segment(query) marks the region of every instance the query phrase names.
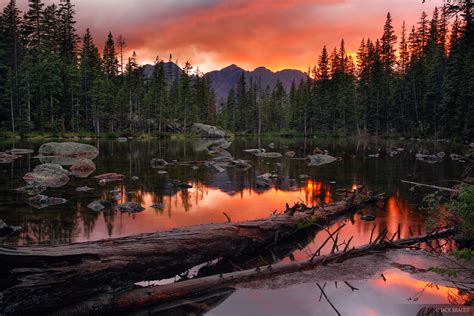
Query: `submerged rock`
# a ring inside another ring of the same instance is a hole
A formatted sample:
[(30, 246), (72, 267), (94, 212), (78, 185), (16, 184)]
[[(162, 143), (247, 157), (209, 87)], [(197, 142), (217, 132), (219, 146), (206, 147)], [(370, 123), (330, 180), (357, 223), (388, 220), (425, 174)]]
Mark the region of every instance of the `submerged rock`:
[(22, 178), (29, 184), (37, 184), (41, 185), (45, 187), (54, 188), (58, 188), (63, 186), (67, 184), (70, 180), (69, 176), (70, 172), (64, 169), (61, 165), (53, 164), (42, 164), (37, 166), (36, 166), (33, 172), (28, 173)]
[(284, 156), (280, 153), (274, 152), (269, 152), (267, 153), (266, 152), (262, 153), (256, 154), (256, 156), (264, 158), (281, 158)]
[(248, 170), (253, 167), (252, 166), (248, 161), (244, 160), (233, 160), (232, 163), (233, 167), (238, 170), (240, 171), (244, 171)]
[(169, 173), (166, 171), (158, 171), (159, 176), (160, 175), (165, 175)]
[(75, 161), (71, 167), (70, 169), (74, 175), (80, 178), (86, 178), (90, 176), (96, 170), (96, 166), (92, 160), (88, 159), (80, 159), (76, 161)]
[(0, 237), (3, 237), (15, 234), (21, 231), (21, 227), (15, 226), (11, 226), (7, 225), (4, 221), (0, 219)]
[(320, 166), (332, 163), (338, 160), (336, 157), (331, 156), (327, 154), (317, 154), (315, 155), (308, 155), (306, 159), (306, 162), (307, 166)]
[(116, 209), (121, 212), (131, 212), (135, 213), (144, 211), (145, 209), (140, 204), (133, 202), (129, 202), (116, 206)]
[(16, 155), (25, 155), (34, 153), (34, 151), (30, 149), (12, 149), (5, 151), (9, 154)]
[(118, 137), (117, 140), (119, 142), (127, 142), (128, 140), (128, 138), (124, 137)]
[(19, 158), (20, 158), (20, 156), (12, 154), (9, 154), (4, 152), (0, 152), (0, 164), (5, 164), (10, 163)]
[(163, 159), (153, 158), (150, 162), (152, 168), (155, 169), (160, 169), (164, 168), (169, 164)]
[(264, 149), (245, 149), (247, 150), (242, 150), (245, 152), (256, 155), (261, 154), (266, 152), (266, 150)]
[(99, 180), (99, 184), (102, 185), (104, 185), (111, 182), (122, 181), (124, 178), (125, 180), (125, 175), (116, 173), (106, 173), (108, 174), (104, 174), (96, 176), (94, 178)]
[(151, 205), (151, 209), (152, 208), (159, 210), (164, 209), (164, 204), (162, 203), (158, 203)]
[(361, 215), (360, 218), (365, 221), (373, 221), (377, 218), (373, 215), (367, 214), (369, 215)]
[(198, 136), (205, 138), (224, 138), (232, 136), (226, 132), (226, 131), (219, 127), (208, 125), (196, 123), (191, 127), (191, 133), (195, 134)]
[(419, 161), (420, 161), (433, 164), (436, 163), (441, 163), (443, 160), (444, 155), (433, 155), (417, 153), (416, 155), (416, 159)]
[(29, 195), (34, 196), (42, 193), (47, 190), (47, 187), (41, 184), (42, 183), (32, 182), (23, 187), (17, 188), (16, 191), (26, 193)]
[(71, 142), (60, 143), (56, 143), (47, 143), (42, 145), (39, 150), (39, 157), (42, 162), (56, 163), (62, 165), (72, 165), (77, 160), (81, 158), (95, 159), (98, 156), (99, 152), (97, 148), (91, 145), (87, 144)]
[(225, 171), (225, 168), (215, 161), (205, 162), (206, 167), (212, 172), (219, 173), (221, 173)]
[(39, 209), (45, 208), (50, 206), (54, 206), (64, 204), (68, 202), (67, 200), (62, 198), (50, 197), (43, 195), (38, 195), (36, 196), (28, 199), (28, 204), (33, 207)]
[(112, 204), (110, 201), (104, 200), (95, 200), (87, 205), (87, 209), (88, 208), (94, 211), (99, 212), (107, 208), (109, 208), (113, 205)]
[(172, 180), (171, 183), (175, 186), (179, 188), (186, 189), (193, 188), (193, 186), (192, 185), (187, 183), (180, 180)]
[(380, 156), (380, 154), (378, 153), (374, 154), (369, 154), (369, 157), (372, 158), (379, 158)]
[(211, 139), (207, 138), (200, 138), (193, 140), (192, 144), (191, 144), (193, 152), (198, 152), (209, 151), (210, 148), (215, 148), (220, 147), (218, 148), (226, 149), (230, 147), (232, 143), (227, 140), (228, 139), (222, 138), (217, 138)]
[(76, 188), (76, 192), (85, 193), (89, 192), (94, 190), (94, 189), (87, 186), (82, 186), (84, 187), (80, 187)]

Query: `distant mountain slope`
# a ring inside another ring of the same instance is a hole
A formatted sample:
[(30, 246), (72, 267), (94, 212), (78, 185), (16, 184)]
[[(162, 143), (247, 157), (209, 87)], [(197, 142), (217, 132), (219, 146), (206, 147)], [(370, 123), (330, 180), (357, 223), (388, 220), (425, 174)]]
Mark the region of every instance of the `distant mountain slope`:
[(276, 84), (277, 80), (281, 81), (286, 91), (289, 91), (293, 81), (297, 84), (306, 77), (305, 73), (298, 70), (294, 70), (288, 69), (276, 72), (274, 72), (264, 67), (259, 67), (252, 71), (247, 71), (233, 64), (218, 71), (211, 71), (205, 75), (210, 77), (214, 89), (216, 93), (216, 98), (219, 103), (225, 101), (231, 88), (236, 86), (242, 72), (243, 72), (248, 83), (251, 77), (255, 80), (261, 80), (262, 86), (266, 88), (267, 84), (272, 89)]
[[(220, 70), (210, 72), (205, 75), (209, 77), (216, 94), (216, 100), (220, 103), (225, 102), (229, 92), (237, 84), (242, 72), (244, 72), (247, 82), (249, 82), (251, 77), (254, 80), (261, 80), (262, 86), (264, 89), (267, 85), (272, 89), (276, 84), (277, 80), (280, 80), (288, 93), (293, 81), (297, 84), (306, 77), (305, 73), (298, 70), (287, 69), (282, 71), (274, 72), (264, 67), (259, 67), (252, 71), (247, 71), (233, 64)], [(168, 81), (175, 80), (179, 76), (181, 69), (179, 66), (172, 62), (165, 62), (165, 75)], [(153, 74), (154, 70), (154, 66), (148, 64), (143, 66), (143, 73), (145, 78), (150, 78)]]

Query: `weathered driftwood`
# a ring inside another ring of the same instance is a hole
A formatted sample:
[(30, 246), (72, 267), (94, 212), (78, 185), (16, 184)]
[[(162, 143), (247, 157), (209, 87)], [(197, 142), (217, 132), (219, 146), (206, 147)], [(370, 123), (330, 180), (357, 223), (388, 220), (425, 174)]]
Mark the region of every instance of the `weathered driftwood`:
[(132, 288), (134, 283), (139, 281), (169, 278), (200, 264), (218, 258), (232, 257), (237, 254), (254, 253), (269, 245), (294, 237), (295, 233), (316, 225), (327, 225), (331, 221), (361, 207), (375, 199), (368, 194), (364, 194), (359, 191), (351, 197), (337, 203), (308, 209), (295, 207), (285, 214), (272, 216), (266, 219), (235, 223), (209, 224), (177, 229), (171, 231), (154, 233), (115, 239), (53, 247), (34, 247), (0, 248), (0, 314), (25, 314), (51, 311), (63, 306), (80, 302), (94, 296), (108, 295)]
[(80, 315), (89, 310), (93, 310), (102, 314), (114, 314), (118, 312), (128, 312), (132, 314), (140, 310), (147, 310), (160, 311), (176, 304), (182, 304), (187, 301), (192, 302), (197, 298), (203, 297), (220, 289), (225, 290), (234, 287), (240, 283), (264, 279), (283, 274), (305, 271), (333, 263), (340, 263), (344, 261), (385, 251), (390, 249), (411, 248), (423, 242), (448, 237), (454, 234), (454, 229), (444, 229), (429, 234), (393, 241), (388, 238), (386, 233), (382, 232), (374, 242), (357, 248), (348, 248), (336, 253), (332, 253), (326, 256), (318, 256), (306, 261), (282, 263), (251, 269), (193, 279), (156, 287), (138, 288), (115, 295), (102, 296), (100, 300), (85, 302), (70, 309), (66, 309), (60, 312), (70, 315)]

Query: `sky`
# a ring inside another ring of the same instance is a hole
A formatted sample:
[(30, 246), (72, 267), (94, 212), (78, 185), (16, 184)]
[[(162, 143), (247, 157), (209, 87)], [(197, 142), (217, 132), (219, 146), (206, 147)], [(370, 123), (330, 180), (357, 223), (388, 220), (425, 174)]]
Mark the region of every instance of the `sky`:
[[(431, 16), (434, 6), (442, 6), (442, 0), (428, 0), (423, 5), (422, 0), (99, 0), (75, 0), (78, 24), (77, 29), (82, 34), (87, 27), (91, 29), (96, 44), (101, 50), (106, 36), (110, 30), (115, 37), (122, 35), (127, 43), (126, 54), (136, 51), (140, 63), (152, 63), (157, 57), (167, 60), (171, 53), (173, 61), (177, 61), (182, 66), (187, 60), (204, 72), (223, 68), (231, 64), (236, 64), (249, 71), (262, 65), (274, 71), (290, 68), (306, 71), (310, 65), (314, 65), (323, 46), (327, 45), (329, 50), (338, 45), (343, 37), (350, 53), (356, 52), (362, 38), (377, 38), (381, 36), (387, 12), (390, 11), (398, 34), (403, 20), (409, 25), (415, 24), (423, 10)], [(27, 0), (18, 0), (19, 6), (23, 9)], [(47, 0), (46, 4), (54, 1)]]

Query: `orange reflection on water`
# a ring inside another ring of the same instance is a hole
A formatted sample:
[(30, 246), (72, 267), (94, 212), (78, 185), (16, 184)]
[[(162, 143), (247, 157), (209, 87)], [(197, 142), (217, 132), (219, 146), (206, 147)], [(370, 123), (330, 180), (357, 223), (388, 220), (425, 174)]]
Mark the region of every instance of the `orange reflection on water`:
[[(118, 203), (133, 201), (140, 203), (146, 210), (140, 213), (132, 214), (115, 212), (112, 214), (105, 212), (98, 216), (93, 229), (86, 228), (83, 222), (84, 229), (75, 241), (82, 241), (93, 240), (137, 234), (149, 232), (169, 230), (173, 228), (201, 224), (226, 222), (226, 218), (223, 213), (228, 214), (233, 222), (249, 220), (267, 217), (275, 211), (284, 211), (286, 203), (291, 204), (302, 201), (309, 205), (315, 205), (322, 202), (329, 203), (333, 202), (330, 186), (317, 181), (310, 180), (298, 190), (286, 191), (276, 188), (272, 188), (261, 193), (249, 188), (235, 194), (230, 194), (213, 187), (209, 187), (200, 182), (192, 183), (193, 188), (186, 190), (181, 190), (170, 196), (160, 196), (152, 192), (139, 191), (129, 194), (124, 186), (118, 186), (114, 189), (119, 191), (121, 197)], [(151, 207), (155, 203), (162, 203), (165, 208), (157, 210)], [(109, 196), (108, 191), (101, 196), (105, 199)]]

